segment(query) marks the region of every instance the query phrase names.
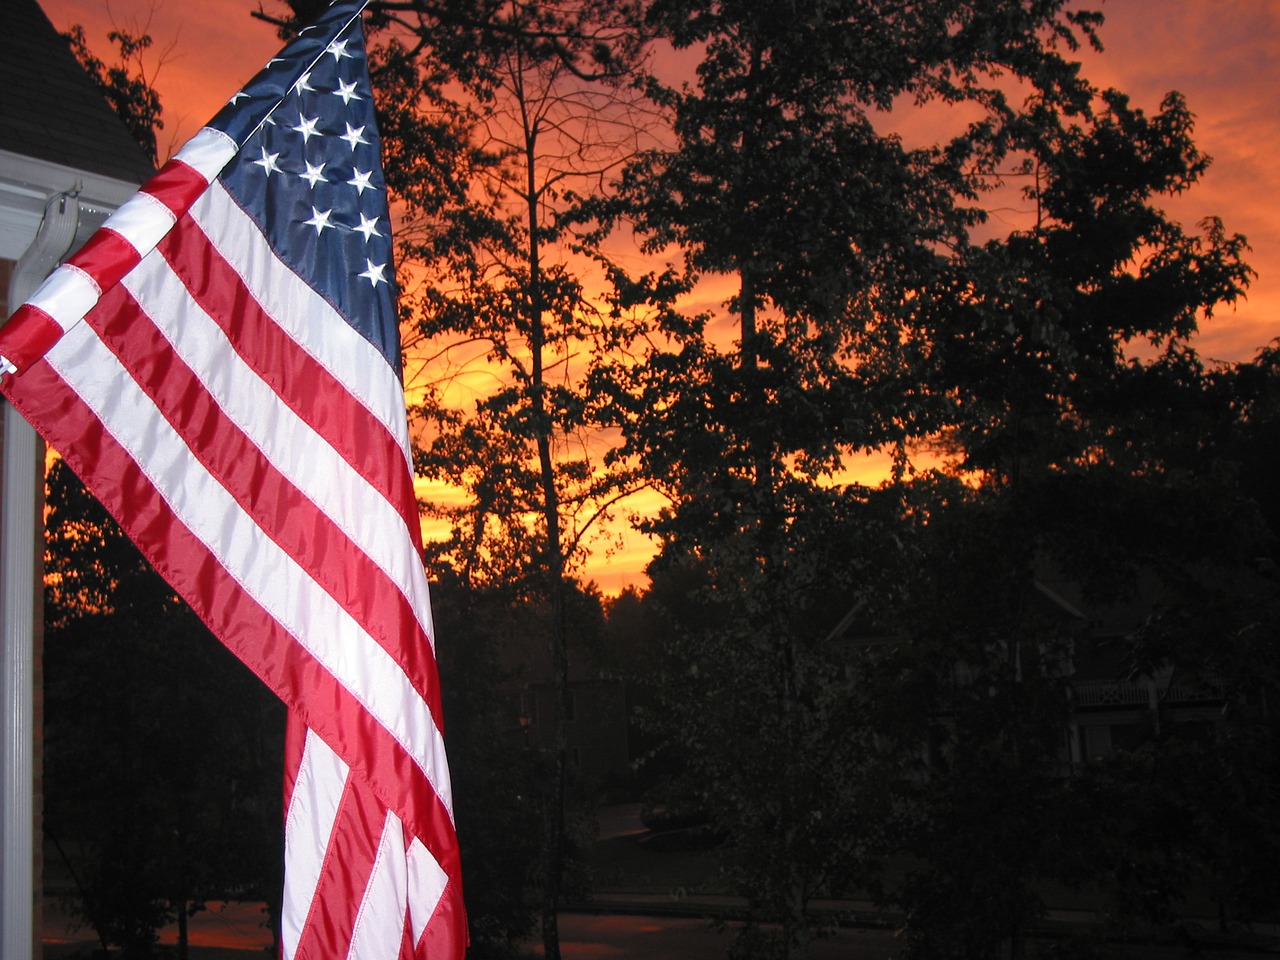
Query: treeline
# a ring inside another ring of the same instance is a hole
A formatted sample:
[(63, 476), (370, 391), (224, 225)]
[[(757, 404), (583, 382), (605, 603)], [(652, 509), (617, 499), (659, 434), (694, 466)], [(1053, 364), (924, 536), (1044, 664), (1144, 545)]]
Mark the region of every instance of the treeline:
[[(1056, 2), (655, 2), (500, 4), (473, 22), (454, 8), (384, 6), (382, 130), (391, 141), (389, 179), (404, 201), (401, 258), (411, 390), (420, 391), (419, 471), (466, 494), (428, 513), (449, 525), (430, 558), (469, 596), (505, 595), (538, 637), (568, 705), (572, 600), (602, 518), (662, 504), (630, 519), (658, 544), (649, 587), (612, 609), (648, 625), (634, 689), (652, 689), (645, 731), (667, 773), (666, 799), (706, 814), (753, 919), (737, 944), (742, 956), (804, 957), (814, 934), (811, 899), (868, 890), (905, 915), (903, 950), (914, 957), (1020, 956), (1047, 882), (1091, 887), (1116, 925), (1171, 920), (1193, 894), (1211, 901), (1223, 926), (1247, 922), (1276, 900), (1274, 475), (1277, 353), (1226, 366), (1197, 355), (1197, 329), (1247, 290), (1246, 241), (1216, 220), (1180, 225), (1160, 205), (1198, 182), (1210, 161), (1194, 144), (1192, 111), (1175, 91), (1152, 108), (1089, 82), (1075, 59), (1080, 46), (1100, 44), (1102, 17)], [(545, 953), (557, 956), (554, 915), (567, 880), (560, 854), (570, 842), (563, 731), (542, 782), (545, 861), (537, 865)], [(1080, 678), (1109, 690), (1150, 689), (1155, 700), (1109, 743), (1089, 742)], [(870, 451), (893, 456), (891, 475), (876, 488), (849, 482), (849, 468)], [(502, 863), (503, 851), (472, 848), (471, 859)], [(1202, 706), (1180, 714), (1170, 690)]]
[[(1280, 352), (1264, 348), (1253, 362), (1219, 365), (1197, 355), (1195, 333), (1248, 288), (1247, 244), (1218, 221), (1179, 225), (1160, 204), (1197, 183), (1210, 162), (1194, 145), (1192, 110), (1176, 92), (1145, 109), (1083, 77), (1075, 55), (1105, 36), (1101, 17), (1057, 0), (708, 2), (704, 0), (374, 3), (369, 8), (384, 158), (397, 212), (406, 387), (414, 403), (418, 471), (459, 494), (424, 507), (438, 534), (429, 549), (474, 955), (509, 954), (540, 919), (545, 955), (559, 956), (556, 910), (578, 883), (572, 855), (583, 807), (565, 747), (570, 677), (587, 639), (633, 638), (612, 653), (647, 698), (643, 721), (665, 799), (697, 806), (720, 838), (726, 875), (751, 908), (739, 955), (802, 958), (815, 935), (811, 899), (870, 892), (905, 916), (903, 951), (912, 957), (1020, 957), (1047, 882), (1091, 887), (1116, 925), (1171, 920), (1193, 894), (1207, 898), (1225, 926), (1247, 923), (1277, 903), (1275, 461), (1280, 422)], [(552, 749), (541, 754), (502, 736), (510, 674), (502, 654), (513, 638), (534, 639), (559, 692)], [(608, 623), (582, 582), (587, 557), (608, 556), (607, 520), (631, 520), (658, 544), (648, 587), (612, 603)], [(1079, 731), (1086, 660), (1098, 682), (1150, 688), (1154, 699), (1125, 739), (1095, 750)], [(892, 456), (890, 476), (874, 488), (848, 480), (850, 467), (871, 452)], [(1167, 692), (1178, 688), (1215, 710), (1183, 724)]]

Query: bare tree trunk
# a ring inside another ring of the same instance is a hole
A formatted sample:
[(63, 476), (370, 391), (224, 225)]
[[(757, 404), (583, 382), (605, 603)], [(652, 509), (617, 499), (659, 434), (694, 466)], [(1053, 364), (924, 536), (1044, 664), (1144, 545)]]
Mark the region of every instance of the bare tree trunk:
[(177, 919), (178, 927), (177, 954), (178, 960), (188, 960), (189, 954), (188, 946), (189, 942), (189, 935), (187, 903), (185, 899), (180, 899), (177, 905)]
[(525, 155), (527, 216), (530, 227), (526, 254), (529, 271), (529, 307), (532, 395), (545, 529), (544, 571), (553, 613), (551, 644), (552, 669), (555, 688), (553, 779), (547, 823), (547, 861), (542, 914), (543, 947), (545, 960), (561, 960), (558, 914), (563, 887), (567, 748), (566, 720), (569, 694), (568, 679), (567, 624), (565, 613), (564, 562), (560, 540), (559, 503), (551, 444), (553, 427), (547, 401), (544, 369), (545, 327), (539, 237), (538, 191), (536, 181), (537, 133), (526, 121)]

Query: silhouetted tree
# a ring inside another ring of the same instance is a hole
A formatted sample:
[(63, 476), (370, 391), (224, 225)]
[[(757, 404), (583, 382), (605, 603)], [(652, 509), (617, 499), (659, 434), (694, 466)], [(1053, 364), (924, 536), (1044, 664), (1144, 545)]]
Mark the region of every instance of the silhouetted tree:
[[(697, 57), (689, 84), (649, 83), (650, 95), (672, 120), (673, 142), (630, 166), (622, 184), (628, 212), (649, 249), (678, 259), (688, 285), (717, 274), (733, 286), (724, 315), (667, 312), (643, 364), (617, 368), (619, 419), (632, 454), (674, 505), (648, 527), (663, 538), (663, 560), (707, 570), (718, 626), (683, 638), (685, 710), (669, 730), (673, 740), (696, 745), (689, 758), (716, 826), (730, 839), (739, 885), (761, 921), (778, 922), (777, 956), (803, 957), (811, 935), (806, 903), (825, 889), (866, 881), (868, 843), (835, 840), (835, 824), (850, 836), (875, 837), (880, 830), (868, 779), (885, 759), (868, 726), (859, 651), (840, 648), (836, 628), (852, 610), (871, 622), (896, 591), (887, 575), (908, 556), (887, 530), (900, 522), (905, 508), (895, 493), (875, 498), (840, 476), (858, 455), (884, 446), (896, 449), (898, 477), (906, 477), (908, 443), (941, 428), (953, 409), (954, 395), (931, 376), (936, 360), (930, 337), (964, 301), (958, 265), (984, 215), (973, 203), (1007, 142), (1005, 99), (996, 75), (1062, 81), (1072, 70), (1053, 48), (1088, 34), (1096, 19), (1052, 3), (806, 3), (781, 6), (673, 0), (651, 5), (650, 21), (671, 44)], [(912, 103), (963, 104), (978, 120), (958, 123), (959, 134), (917, 148), (892, 133), (892, 108)]]
[(247, 898), (277, 901), (282, 837), (279, 779), (282, 762), (283, 708), (272, 694), (224, 649), (151, 567), (61, 460), (49, 469), (46, 564), (45, 729), (46, 829), (72, 878), (74, 911), (94, 928), (103, 946), (118, 944), (127, 956), (147, 956), (162, 925), (200, 910), (208, 899)]
[[(528, 630), (543, 630), (545, 651), (559, 693), (545, 844), (542, 923), (545, 953), (558, 956), (557, 918), (563, 881), (564, 799), (568, 775), (564, 717), (567, 711), (569, 577), (580, 567), (596, 523), (627, 490), (623, 476), (605, 467), (587, 375), (599, 355), (627, 335), (585, 288), (582, 272), (591, 268), (594, 252), (568, 230), (576, 195), (598, 190), (609, 168), (626, 156), (640, 132), (618, 80), (635, 42), (625, 3), (550, 3), (532, 7), (498, 4), (474, 10), (476, 46), (459, 51), (456, 37), (442, 38), (439, 24), (461, 10), (406, 13), (383, 7), (389, 39), (375, 72), (391, 147), (386, 158), (389, 182), (406, 204), (399, 235), (407, 337), (408, 389), (422, 398), (414, 409), (422, 428), (415, 464), (420, 474), (466, 492), (461, 505), (426, 510), (450, 522), (450, 538), (429, 548), (433, 565), (452, 565), (475, 590), (499, 585), (530, 606), (546, 604), (552, 616), (527, 618)], [(462, 57), (465, 98), (443, 84), (440, 71), (454, 67)], [(423, 151), (424, 142), (448, 147), (433, 156)], [(441, 106), (450, 112), (447, 122), (436, 119)]]
[(117, 64), (109, 66), (93, 54), (82, 26), (74, 24), (64, 36), (77, 59), (152, 162), (157, 164), (159, 157), (157, 133), (164, 128), (161, 99), (154, 83), (159, 66), (149, 71), (144, 55), (152, 47), (153, 38), (145, 32), (137, 36), (127, 31), (111, 30), (107, 38), (118, 47), (119, 56)]

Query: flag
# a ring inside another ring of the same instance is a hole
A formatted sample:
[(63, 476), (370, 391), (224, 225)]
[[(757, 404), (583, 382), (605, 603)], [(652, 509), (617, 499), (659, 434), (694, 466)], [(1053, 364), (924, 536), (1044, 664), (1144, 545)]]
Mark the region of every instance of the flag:
[(158, 569), (220, 639), (288, 704), (290, 719), (287, 749), (283, 947), (285, 958), (460, 958), (467, 944), (450, 785), (442, 738), (441, 703), (400, 372), (389, 216), (358, 3), (342, 0), (296, 38), (24, 304), (0, 331), (2, 391), (76, 471)]

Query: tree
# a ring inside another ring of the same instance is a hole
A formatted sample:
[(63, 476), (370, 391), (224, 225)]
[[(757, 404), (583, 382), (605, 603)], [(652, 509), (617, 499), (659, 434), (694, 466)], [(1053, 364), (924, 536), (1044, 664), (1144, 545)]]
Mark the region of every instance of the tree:
[(1209, 697), (1216, 710), (1211, 721), (1184, 722), (1162, 702), (1143, 740), (1088, 771), (1099, 810), (1116, 814), (1119, 796), (1139, 812), (1159, 807), (1162, 817), (1145, 817), (1146, 845), (1120, 843), (1118, 829), (1109, 843), (1112, 868), (1106, 880), (1118, 910), (1146, 919), (1171, 917), (1192, 890), (1201, 891), (1217, 904), (1220, 931), (1251, 923), (1277, 896), (1273, 860), (1280, 841), (1276, 834), (1275, 699), (1278, 679), (1275, 640), (1280, 585), (1275, 575), (1276, 524), (1266, 467), (1275, 454), (1270, 440), (1277, 426), (1275, 347), (1262, 350), (1255, 361), (1205, 371), (1199, 416), (1182, 415), (1181, 419), (1199, 424), (1194, 445), (1183, 440), (1183, 469), (1198, 479), (1188, 492), (1175, 484), (1157, 510), (1177, 510), (1177, 542), (1164, 546), (1158, 571), (1164, 588), (1146, 621), (1128, 639), (1124, 653), (1128, 672), (1169, 676), (1169, 692), (1178, 689)]
[(874, 689), (878, 730), (909, 755), (910, 777), (900, 781), (892, 831), (909, 863), (884, 894), (904, 915), (903, 942), (907, 956), (994, 957), (1005, 943), (1011, 957), (1023, 956), (1029, 923), (1043, 914), (1043, 881), (1079, 883), (1085, 867), (1065, 754), (1070, 653), (1081, 624), (1041, 598), (1027, 572), (1035, 568), (1035, 543), (1017, 538), (1009, 501), (989, 489), (973, 489), (945, 475), (918, 476), (907, 494), (913, 509), (898, 534), (908, 542), (915, 562), (904, 565), (898, 601), (884, 614), (880, 627), (892, 639), (882, 654)]
[[(611, 504), (626, 493), (616, 473), (604, 469), (591, 433), (592, 413), (585, 372), (622, 329), (585, 290), (581, 271), (597, 253), (568, 231), (575, 194), (598, 191), (609, 165), (616, 162), (637, 128), (626, 120), (619, 78), (637, 46), (631, 2), (534, 4), (464, 0), (444, 3), (372, 3), (370, 27), (381, 42), (372, 59), (386, 174), (400, 214), (397, 227), (407, 391), (421, 400), (414, 408), (420, 430), (414, 462), (420, 474), (466, 493), (462, 506), (426, 509), (452, 527), (449, 538), (428, 548), (433, 569), (452, 568), (475, 591), (499, 590), (531, 610), (546, 606), (551, 616), (526, 618), (526, 628), (542, 631), (560, 694), (545, 841), (542, 924), (545, 953), (558, 957), (557, 915), (564, 873), (566, 769), (564, 725), (569, 673), (568, 608), (585, 542)], [(293, 2), (294, 17), (276, 21), (287, 29), (313, 12), (311, 3)], [(454, 752), (455, 766), (470, 761)]]
[[(1125, 641), (1131, 675), (1152, 677), (1167, 667), (1209, 677), (1206, 638), (1230, 636), (1221, 584), (1251, 582), (1257, 511), (1235, 488), (1231, 466), (1216, 453), (1234, 418), (1231, 401), (1188, 344), (1200, 322), (1243, 293), (1249, 277), (1242, 240), (1211, 220), (1193, 235), (1161, 213), (1157, 199), (1193, 186), (1208, 163), (1193, 143), (1191, 115), (1181, 98), (1171, 93), (1153, 116), (1136, 109), (1118, 91), (1102, 91), (1071, 73), (1031, 81), (1024, 99), (1001, 112), (1000, 168), (1029, 182), (1024, 192), (1035, 210), (1025, 228), (963, 249), (956, 263), (963, 294), (930, 336), (933, 389), (956, 397), (955, 419), (945, 433), (955, 475), (980, 485), (980, 493), (931, 509), (927, 571), (899, 622), (913, 645), (902, 668), (915, 687), (933, 690), (921, 706), (946, 720), (938, 727), (941, 762), (921, 787), (914, 834), (922, 864), (900, 891), (913, 921), (910, 944), (923, 957), (945, 943), (961, 943), (964, 956), (993, 957), (1004, 941), (1020, 957), (1027, 924), (1043, 909), (1037, 886), (1046, 878), (1075, 883), (1091, 876), (1115, 891), (1124, 915), (1166, 920), (1204, 862), (1188, 812), (1168, 791), (1171, 782), (1226, 781), (1224, 768), (1197, 767), (1209, 754), (1157, 737), (1143, 757), (1118, 757), (1105, 775), (1107, 802), (1097, 802), (1093, 773), (1076, 783), (1065, 778), (1065, 714), (1073, 639), (1070, 623), (1035, 623), (1026, 613), (1047, 570), (1081, 583), (1090, 609), (1137, 598), (1194, 618), (1203, 631), (1178, 646), (1155, 642), (1157, 620)], [(999, 821), (1007, 841), (991, 856), (991, 816), (1012, 798), (1017, 806)], [(1102, 873), (1071, 855), (1082, 847), (1113, 851)], [(968, 680), (952, 693), (938, 683), (959, 661)], [(1227, 812), (1211, 831), (1223, 846)]]
[(502, 657), (502, 637), (515, 629), (518, 610), (507, 589), (475, 589), (444, 569), (433, 588), (433, 618), (443, 642), (438, 645), (442, 673), (452, 680), (443, 690), (450, 749), (458, 833), (466, 883), (468, 919), (471, 942), (467, 955), (479, 958), (519, 956), (524, 941), (534, 931), (539, 910), (537, 894), (546, 871), (540, 782), (546, 775), (540, 756), (527, 748), (512, 701), (512, 688), (517, 685)]
[[(872, 622), (881, 590), (891, 590), (897, 497), (834, 491), (823, 500), (810, 496), (778, 549), (787, 553), (787, 597), (771, 591), (760, 576), (737, 588), (745, 564), (732, 562), (723, 549), (708, 558), (667, 550), (650, 569), (654, 584), (646, 601), (662, 619), (652, 641), (661, 651), (660, 667), (649, 680), (658, 698), (645, 728), (662, 736), (654, 757), (675, 777), (657, 797), (708, 816), (709, 832), (718, 837), (722, 877), (747, 901), (748, 917), (731, 951), (741, 957), (804, 955), (817, 930), (808, 910), (812, 899), (863, 893), (874, 883), (878, 863), (889, 852), (895, 782), (905, 776), (902, 757), (881, 742), (871, 679), (878, 671), (878, 644), (848, 626)], [(785, 610), (764, 614), (769, 602), (785, 603)]]
[[(1001, 156), (1008, 169), (1031, 181), (1024, 189), (1036, 212), (1027, 228), (967, 249), (959, 267), (967, 286), (963, 301), (930, 336), (935, 340), (943, 388), (958, 391), (962, 412), (954, 436), (962, 469), (982, 471), (999, 485), (1111, 462), (1130, 472), (1143, 469), (1144, 446), (1137, 429), (1119, 427), (1135, 398), (1185, 387), (1190, 398), (1202, 392), (1195, 356), (1185, 346), (1201, 321), (1242, 295), (1252, 272), (1243, 261), (1244, 238), (1228, 234), (1219, 220), (1207, 220), (1200, 235), (1188, 233), (1155, 205), (1158, 199), (1193, 187), (1209, 163), (1192, 141), (1193, 119), (1182, 97), (1169, 93), (1157, 114), (1148, 116), (1117, 90), (1098, 90), (1077, 76), (1048, 88), (1037, 81), (1021, 108), (1007, 112)], [(1133, 358), (1144, 348), (1165, 353), (1150, 362)]]
[[(643, 364), (615, 369), (619, 422), (632, 455), (673, 503), (649, 528), (663, 539), (663, 559), (707, 570), (721, 626), (685, 640), (688, 702), (716, 704), (716, 709), (683, 713), (671, 739), (703, 746), (702, 791), (735, 853), (742, 888), (764, 919), (782, 924), (777, 955), (804, 956), (811, 931), (805, 903), (828, 883), (867, 882), (865, 848), (835, 842), (814, 824), (820, 819), (874, 837), (879, 830), (870, 802), (852, 822), (850, 810), (869, 799), (855, 781), (886, 760), (863, 732), (859, 688), (844, 680), (872, 669), (873, 662), (834, 644), (835, 628), (851, 609), (874, 623), (896, 591), (885, 574), (907, 558), (889, 530), (908, 510), (899, 493), (874, 497), (840, 477), (851, 458), (886, 445), (896, 450), (899, 477), (906, 477), (908, 443), (938, 429), (951, 414), (954, 396), (928, 376), (935, 359), (930, 333), (944, 327), (959, 298), (959, 263), (983, 214), (971, 204), (1007, 140), (999, 75), (1063, 78), (1072, 72), (1053, 47), (1089, 35), (1096, 18), (1050, 3), (864, 4), (816, 1), (779, 6), (672, 0), (652, 5), (649, 20), (673, 46), (697, 54), (696, 75), (683, 87), (650, 81), (649, 93), (671, 119), (674, 142), (629, 166), (622, 185), (629, 215), (652, 252), (682, 258), (674, 272), (692, 286), (702, 275), (722, 276), (734, 286), (723, 315), (666, 312)], [(979, 117), (951, 138), (916, 148), (891, 133), (893, 107), (961, 105)], [(847, 753), (823, 777), (809, 767), (823, 743), (840, 743)], [(747, 763), (721, 740), (739, 723), (762, 763)], [(823, 600), (835, 597), (844, 607), (817, 617)], [(714, 749), (740, 760), (717, 764)]]
[[(550, 607), (545, 646), (560, 693), (552, 758), (542, 922), (545, 953), (558, 956), (557, 917), (563, 885), (567, 752), (564, 728), (569, 672), (567, 607), (571, 573), (583, 562), (585, 540), (601, 516), (627, 489), (618, 474), (604, 469), (594, 444), (588, 370), (625, 333), (586, 292), (579, 271), (590, 262), (590, 249), (573, 256), (574, 237), (566, 231), (575, 191), (592, 192), (637, 134), (615, 80), (626, 45), (624, 4), (562, 4), (524, 9), (512, 4), (490, 27), (469, 105), (455, 108), (471, 186), (457, 194), (464, 230), (440, 244), (438, 200), (411, 188), (406, 230), (400, 231), (402, 260), (420, 265), (423, 279), (410, 288), (412, 342), (435, 355), (409, 381), (411, 391), (422, 386), (423, 402), (415, 409), (428, 430), (414, 462), (421, 474), (467, 492), (462, 506), (438, 512), (452, 524), (452, 537), (432, 550), (437, 564), (452, 564), (472, 587), (517, 586), (521, 603)], [(486, 380), (469, 412), (458, 399), (460, 375), (453, 365), (459, 357)], [(402, 56), (396, 63), (410, 77), (418, 67)]]
[[(576, 196), (595, 193), (637, 129), (625, 121), (620, 79), (638, 44), (632, 0), (598, 3), (560, 0), (532, 5), (491, 0), (371, 3), (370, 34), (380, 40), (371, 60), (387, 178), (396, 206), (406, 388), (418, 423), (415, 465), (421, 475), (464, 492), (464, 504), (426, 509), (452, 529), (447, 538), (428, 546), (433, 570), (452, 568), (475, 591), (498, 590), (531, 611), (546, 608), (550, 617), (528, 616), (525, 627), (541, 632), (561, 695), (556, 725), (562, 728), (569, 669), (568, 608), (586, 543), (610, 505), (625, 493), (617, 474), (604, 468), (592, 432), (591, 397), (584, 378), (598, 352), (617, 340), (621, 326), (586, 292), (582, 273), (599, 253), (569, 231)], [(566, 755), (563, 728), (549, 770), (552, 797), (544, 840), (543, 925), (545, 953), (558, 957), (557, 913), (564, 872)], [(273, 20), (285, 30), (315, 13), (315, 3), (293, 0), (293, 16)], [(455, 766), (471, 759), (451, 752)]]
[(127, 956), (149, 955), (159, 928), (176, 918), (180, 925), (179, 953), (185, 956), (185, 921), (209, 899), (249, 897), (277, 902), (282, 821), (278, 784), (282, 760), (283, 708), (267, 689), (224, 649), (147, 563), (61, 460), (49, 469), (46, 568), (46, 827), (71, 878), (75, 911), (94, 928), (103, 946), (118, 944)]
[(64, 36), (76, 58), (153, 163), (158, 163), (157, 132), (164, 128), (161, 99), (155, 87), (155, 81), (160, 65), (148, 72), (145, 55), (154, 42), (147, 32), (137, 35), (117, 29), (108, 32), (108, 39), (118, 47), (119, 57), (117, 64), (108, 66), (91, 52), (83, 27), (74, 24)]

